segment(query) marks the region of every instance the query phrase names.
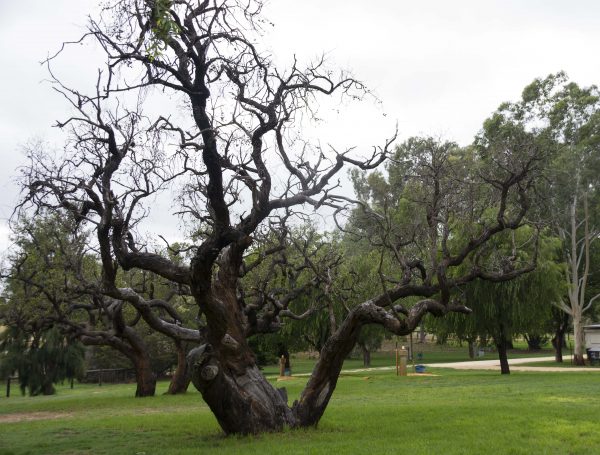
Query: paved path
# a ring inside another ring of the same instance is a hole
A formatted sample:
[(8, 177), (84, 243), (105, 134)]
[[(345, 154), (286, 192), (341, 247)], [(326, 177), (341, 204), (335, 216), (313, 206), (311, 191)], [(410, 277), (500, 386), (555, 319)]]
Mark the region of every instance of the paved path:
[[(570, 372), (591, 371), (600, 372), (600, 368), (580, 367), (576, 368), (544, 366), (518, 366), (521, 364), (528, 363), (553, 361), (555, 357), (537, 357), (509, 359), (510, 371), (517, 371), (542, 372)], [(498, 359), (484, 360), (458, 362), (438, 363), (429, 363), (423, 364), (429, 368), (447, 368), (463, 370), (500, 370), (500, 364)], [(342, 370), (341, 374), (348, 373), (357, 373), (375, 371), (386, 371), (395, 370), (395, 366), (388, 366), (384, 367), (379, 367)], [(303, 377), (310, 376), (311, 373), (302, 373), (298, 374), (294, 374), (293, 377)], [(269, 378), (277, 378), (277, 376), (269, 376)]]
[[(509, 359), (510, 371), (527, 371), (550, 372), (568, 372), (591, 371), (600, 372), (600, 368), (586, 367), (571, 368), (565, 367), (541, 366), (518, 366), (521, 364), (528, 363), (553, 361), (555, 357), (533, 357), (529, 358), (525, 358)], [(483, 360), (460, 362), (439, 363), (431, 364), (424, 364), (428, 367), (448, 368), (466, 370), (500, 370), (500, 363), (497, 358), (492, 360)]]

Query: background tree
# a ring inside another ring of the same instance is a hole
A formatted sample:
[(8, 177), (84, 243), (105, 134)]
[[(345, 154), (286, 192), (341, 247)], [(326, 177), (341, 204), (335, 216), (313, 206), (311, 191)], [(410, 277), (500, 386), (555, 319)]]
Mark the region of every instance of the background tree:
[[(343, 266), (339, 272), (339, 279), (336, 284), (337, 288), (336, 299), (337, 306), (343, 312), (341, 316), (347, 314), (356, 303), (367, 300), (381, 290), (381, 283), (378, 271), (381, 258), (380, 252), (372, 249), (368, 242), (358, 241), (347, 235), (342, 240), (340, 247), (344, 254), (344, 261)], [(371, 366), (371, 353), (380, 348), (386, 336), (385, 330), (380, 325), (370, 325), (363, 327), (357, 340), (357, 346), (363, 359), (363, 366), (367, 367)]]
[[(60, 331), (53, 315), (54, 311), (52, 301), (57, 302), (65, 299), (64, 283), (71, 277), (65, 258), (83, 247), (79, 235), (68, 235), (65, 225), (54, 217), (39, 225), (27, 220), (20, 220), (16, 227), (17, 234), (13, 239), (17, 248), (9, 257), (2, 274), (2, 300), (0, 304), (0, 325), (7, 327), (1, 334), (0, 349), (2, 374), (9, 375), (17, 371), (22, 391), (29, 390), (30, 395), (55, 393), (54, 384), (65, 379), (81, 378), (83, 371), (83, 346), (73, 338)], [(68, 242), (59, 244), (56, 240), (63, 237), (68, 237)]]
[(84, 371), (84, 349), (81, 343), (62, 334), (57, 328), (51, 327), (40, 330), (36, 327), (30, 326), (23, 330), (14, 325), (5, 329), (0, 335), (0, 377), (7, 377), (15, 373), (17, 374), (22, 394), (27, 390), (32, 397), (40, 394), (51, 395), (55, 393), (54, 384), (66, 380), (81, 379)]
[[(537, 269), (508, 283), (496, 283), (480, 280), (469, 283), (465, 288), (462, 297), (473, 312), (470, 316), (450, 315), (442, 320), (435, 321), (436, 331), (444, 336), (451, 335), (473, 343), (477, 340), (493, 340), (499, 356), (502, 374), (510, 374), (507, 351), (513, 338), (520, 335), (531, 336), (527, 334), (547, 334), (548, 322), (552, 317), (553, 302), (561, 296), (564, 289), (562, 270), (562, 264), (556, 262), (559, 252), (558, 238), (542, 237)], [(521, 240), (529, 238), (529, 234), (521, 234)], [(504, 248), (499, 243), (496, 248)]]
[(271, 358), (278, 359), (282, 352), (296, 351), (304, 349), (320, 350), (327, 339), (336, 328), (336, 322), (341, 313), (337, 300), (337, 278), (340, 269), (342, 254), (338, 240), (327, 233), (319, 233), (310, 223), (288, 228), (285, 224), (285, 219), (280, 219), (277, 227), (261, 242), (255, 242), (256, 248), (248, 256), (243, 268), (242, 289), (246, 306), (254, 317), (260, 317), (263, 321), (270, 320), (275, 333), (268, 336), (258, 333), (255, 338), (262, 349), (270, 353)]
[[(353, 173), (353, 179), (356, 192), (360, 199), (369, 203), (361, 203), (346, 227), (349, 236), (359, 237), (371, 247), (371, 251), (380, 251), (377, 282), (384, 288), (412, 274), (419, 274), (424, 277), (445, 268), (449, 261), (443, 258), (451, 249), (468, 242), (478, 224), (494, 220), (501, 208), (489, 203), (485, 189), (474, 176), (482, 177), (484, 182), (497, 185), (497, 181), (485, 174), (487, 165), (507, 169), (506, 162), (501, 161), (496, 153), (514, 148), (523, 150), (539, 147), (541, 142), (521, 128), (494, 125), (497, 128), (487, 128), (474, 146), (461, 149), (456, 144), (440, 142), (432, 138), (412, 138), (400, 146), (387, 168), (388, 178), (381, 173)], [(507, 238), (505, 233), (489, 240), (472, 258), (475, 263), (466, 263), (448, 271), (445, 279), (468, 275), (467, 270), (478, 270), (483, 265), (498, 272), (499, 276), (512, 273), (521, 264), (521, 271), (534, 269), (523, 264), (534, 263), (537, 256), (536, 231), (515, 225), (513, 234), (521, 237), (519, 242), (508, 248), (499, 248)], [(487, 338), (491, 333), (476, 329), (479, 319), (454, 315), (436, 325), (438, 334), (447, 335), (449, 331), (441, 329), (451, 327), (450, 332), (469, 342), (471, 355), (474, 355), (474, 343), (478, 337)], [(489, 280), (468, 280), (463, 291), (477, 288), (504, 289), (492, 276), (483, 273), (481, 277)], [(412, 267), (413, 271), (405, 271), (405, 277), (399, 277), (395, 267), (399, 261)], [(464, 297), (457, 286), (451, 291), (459, 301)], [(467, 300), (469, 307), (476, 302)], [(532, 306), (530, 313), (537, 312)]]
[(495, 118), (521, 125), (547, 141), (547, 147), (553, 151), (552, 171), (548, 188), (550, 221), (563, 242), (563, 252), (566, 265), (567, 299), (556, 303), (572, 318), (574, 334), (574, 363), (584, 365), (584, 353), (583, 326), (585, 322), (584, 314), (589, 311), (600, 294), (588, 295), (588, 285), (591, 275), (591, 245), (598, 237), (598, 180), (600, 165), (600, 94), (596, 86), (584, 87), (569, 81), (564, 73), (558, 73), (542, 79), (536, 79), (524, 89), (521, 100), (515, 103), (505, 103), (498, 110)]
[[(480, 281), (471, 283), (465, 290), (465, 299), (473, 309), (473, 316), (470, 322), (475, 326), (480, 338), (492, 338), (497, 349), (501, 367), (501, 374), (510, 374), (507, 352), (509, 344), (515, 336), (530, 333), (542, 333), (551, 314), (552, 302), (561, 296), (563, 288), (561, 267), (554, 262), (555, 257), (540, 258), (536, 270), (526, 275), (506, 283), (491, 283)], [(552, 250), (556, 250), (556, 245), (552, 246), (551, 240), (545, 253), (552, 255)]]
[[(7, 326), (19, 328), (21, 334), (42, 331), (52, 326), (72, 339), (78, 339), (88, 346), (109, 346), (124, 355), (131, 363), (135, 371), (137, 383), (136, 396), (152, 396), (155, 391), (157, 365), (159, 361), (156, 355), (159, 350), (150, 348), (149, 342), (155, 345), (162, 342), (164, 337), (151, 330), (136, 309), (123, 302), (104, 296), (98, 292), (99, 266), (93, 250), (87, 247), (87, 235), (79, 233), (71, 234), (74, 225), (61, 218), (60, 213), (53, 215), (39, 213), (35, 221), (23, 219), (13, 224), (16, 249), (12, 253), (9, 269), (5, 276), (7, 285), (7, 305), (2, 319)], [(178, 338), (175, 342), (180, 345), (179, 356), (183, 367), (176, 370), (169, 389), (169, 393), (180, 393), (187, 388), (185, 352)], [(118, 278), (135, 284), (141, 292), (160, 293), (160, 286), (146, 280), (134, 280), (130, 275)], [(158, 311), (171, 312), (164, 317), (181, 317), (172, 307), (159, 306)], [(200, 337), (195, 331), (193, 336)]]

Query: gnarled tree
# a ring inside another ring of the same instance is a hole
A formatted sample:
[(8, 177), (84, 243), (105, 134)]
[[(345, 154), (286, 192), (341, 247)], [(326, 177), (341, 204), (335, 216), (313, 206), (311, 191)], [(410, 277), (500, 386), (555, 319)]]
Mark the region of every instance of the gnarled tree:
[[(52, 71), (55, 87), (72, 105), (75, 115), (58, 123), (71, 137), (61, 158), (54, 160), (42, 153), (31, 157), (31, 164), (24, 171), (25, 207), (31, 206), (68, 209), (80, 228), (93, 228), (102, 265), (102, 294), (134, 306), (150, 326), (174, 337), (196, 339), (199, 331), (206, 342), (189, 355), (192, 380), (226, 433), (252, 433), (318, 424), (335, 388), (344, 359), (353, 348), (364, 324), (378, 324), (398, 335), (410, 333), (426, 313), (442, 315), (450, 311), (468, 312), (466, 307), (449, 301), (451, 290), (477, 278), (503, 281), (522, 273), (521, 268), (502, 273), (482, 268), (476, 253), (497, 233), (522, 226), (540, 153), (531, 143), (515, 151), (515, 144), (486, 149), (500, 167), (496, 175), (471, 173), (465, 187), (485, 191), (487, 207), (493, 207), (496, 215), (483, 218), (479, 205), (473, 207), (455, 190), (439, 185), (444, 162), (434, 161), (433, 174), (422, 179), (422, 203), (416, 200), (414, 218), (425, 216), (424, 232), (430, 244), (423, 259), (395, 252), (403, 244), (389, 238), (400, 278), (372, 299), (355, 305), (326, 341), (317, 364), (299, 400), (289, 407), (281, 394), (261, 375), (247, 341), (248, 335), (274, 329), (269, 311), (248, 311), (240, 289), (240, 273), (255, 236), (285, 211), (316, 210), (327, 205), (342, 210), (348, 199), (335, 193), (337, 175), (346, 164), (365, 170), (374, 169), (388, 157), (391, 139), (365, 159), (355, 157), (348, 151), (325, 150), (301, 140), (300, 129), (321, 96), (361, 96), (368, 93), (362, 83), (344, 73), (328, 70), (324, 61), (303, 67), (295, 61), (287, 68), (279, 68), (258, 47), (261, 1), (120, 0), (90, 23), (85, 39), (95, 39), (108, 57), (92, 94), (69, 87)], [(178, 263), (142, 247), (138, 227), (149, 206), (143, 201), (169, 189), (178, 190), (178, 214), (193, 225), (190, 263)], [(188, 290), (199, 307), (199, 330), (166, 323), (150, 310), (157, 303), (118, 283), (117, 277), (119, 270), (146, 269)], [(471, 224), (464, 242), (453, 242), (453, 228), (447, 215), (453, 201), (466, 202)], [(421, 300), (408, 310), (395, 302), (407, 296), (419, 296)], [(160, 115), (151, 115), (153, 95), (160, 100)], [(285, 298), (276, 304), (280, 316), (287, 315)], [(465, 264), (465, 273), (458, 277), (449, 272)], [(176, 102), (169, 113), (169, 101)]]
[[(178, 292), (170, 288), (166, 293), (151, 281), (149, 286), (141, 279), (134, 279), (128, 274), (119, 277), (120, 282), (129, 282), (140, 294), (148, 296), (150, 303), (140, 310), (126, 302), (113, 299), (104, 295), (99, 284), (100, 268), (93, 249), (89, 247), (87, 234), (78, 231), (72, 221), (63, 219), (64, 210), (52, 215), (38, 213), (34, 220), (21, 219), (13, 224), (15, 245), (10, 255), (7, 270), (2, 273), (5, 286), (5, 301), (0, 312), (0, 322), (35, 339), (49, 328), (54, 328), (89, 345), (108, 346), (119, 351), (132, 362), (137, 381), (136, 396), (152, 396), (155, 391), (156, 376), (151, 366), (150, 350), (147, 344), (148, 327), (142, 327), (141, 311), (151, 314), (145, 318), (163, 324), (167, 327), (180, 325), (183, 319), (169, 302)], [(187, 385), (183, 339), (171, 337), (179, 352), (180, 362), (169, 389), (170, 393), (184, 392)], [(186, 339), (198, 343), (202, 340), (198, 331), (189, 330)], [(155, 298), (159, 293), (164, 295), (162, 300)], [(139, 273), (143, 279), (149, 273)]]

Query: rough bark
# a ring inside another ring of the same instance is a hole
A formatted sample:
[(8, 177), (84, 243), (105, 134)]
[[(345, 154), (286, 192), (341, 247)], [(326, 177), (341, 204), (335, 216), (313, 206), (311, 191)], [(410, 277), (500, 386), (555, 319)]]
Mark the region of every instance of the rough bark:
[(402, 336), (412, 332), (426, 313), (430, 313), (436, 316), (441, 316), (450, 311), (455, 311), (469, 313), (468, 309), (464, 307), (445, 306), (436, 301), (427, 299), (417, 303), (409, 310), (402, 310), (405, 314), (405, 319), (399, 319), (375, 303), (378, 299), (372, 299), (357, 306), (351, 311), (335, 333), (330, 336), (320, 353), (320, 357), (307, 384), (298, 401), (293, 404), (293, 410), (299, 426), (313, 426), (317, 424), (322, 416), (334, 391), (345, 359), (356, 345), (362, 326), (373, 323), (380, 325), (394, 334)]
[(280, 431), (285, 427), (294, 427), (296, 422), (292, 412), (287, 404), (287, 396), (272, 386), (259, 370), (253, 353), (247, 343), (240, 306), (235, 292), (238, 272), (241, 259), (241, 249), (237, 251), (232, 246), (227, 254), (212, 285), (194, 288), (194, 295), (207, 320), (207, 343), (191, 350), (188, 356), (188, 369), (192, 383), (200, 392), (225, 433), (255, 434), (262, 432)]
[(351, 314), (341, 325), (338, 329), (327, 341), (321, 351), (319, 360), (316, 365), (310, 378), (298, 401), (294, 403), (293, 409), (300, 426), (313, 426), (317, 424), (325, 410), (336, 386), (339, 375), (344, 361), (355, 345), (362, 326), (358, 312), (354, 310), (355, 317)]
[(183, 344), (178, 340), (176, 340), (175, 344), (177, 352), (177, 367), (172, 377), (166, 394), (170, 394), (172, 395), (186, 393), (192, 378), (188, 374), (186, 352)]
[(285, 427), (294, 427), (296, 422), (287, 402), (285, 394), (275, 389), (266, 379), (255, 364), (249, 362), (244, 366), (236, 365), (234, 359), (224, 351), (223, 345), (215, 348), (208, 343), (192, 350), (188, 355), (188, 366), (192, 382), (201, 393), (225, 433), (254, 434), (264, 432), (280, 431)]
[[(528, 196), (541, 154), (534, 142), (501, 143), (493, 146), (515, 158), (486, 176), (466, 173), (462, 186), (462, 170), (449, 179), (445, 165), (451, 158), (452, 143), (436, 147), (431, 163), (414, 167), (414, 179), (435, 191), (424, 202), (429, 233), (426, 244), (420, 245), (416, 235), (406, 244), (408, 255), (397, 251), (404, 241), (380, 245), (396, 252), (399, 281), (377, 297), (354, 308), (339, 328), (332, 317), (332, 334), (324, 344), (318, 364), (298, 402), (290, 410), (285, 397), (262, 376), (245, 338), (253, 330), (274, 331), (281, 326), (278, 316), (290, 309), (271, 300), (252, 311), (261, 310), (262, 322), (250, 323), (252, 312), (237, 297), (242, 253), (272, 214), (301, 211), (301, 206), (331, 207), (344, 213), (343, 204), (362, 204), (337, 193), (336, 176), (346, 164), (373, 171), (389, 157), (396, 135), (364, 161), (352, 158), (350, 152), (312, 153), (321, 148), (308, 145), (306, 153), (289, 146), (300, 134), (299, 112), (310, 112), (313, 95), (339, 93), (353, 98), (371, 94), (362, 83), (341, 73), (338, 79), (321, 61), (303, 70), (296, 64), (283, 73), (255, 43), (262, 3), (191, 1), (166, 2), (166, 35), (145, 19), (157, 2), (119, 2), (98, 20), (91, 20), (85, 37), (96, 39), (107, 54), (109, 67), (101, 73), (91, 96), (63, 84), (50, 72), (54, 86), (72, 105), (77, 113), (57, 125), (69, 128), (72, 143), (80, 144), (63, 163), (39, 160), (48, 154), (31, 155), (32, 166), (23, 183), (26, 204), (46, 209), (64, 209), (72, 215), (78, 229), (90, 227), (96, 231), (102, 271), (99, 293), (116, 299), (135, 308), (151, 328), (171, 337), (194, 342), (199, 332), (168, 322), (151, 310), (160, 302), (146, 299), (132, 288), (118, 289), (121, 272), (138, 268), (183, 286), (193, 295), (205, 322), (202, 345), (188, 355), (190, 376), (226, 433), (255, 433), (318, 423), (334, 390), (345, 358), (353, 349), (363, 324), (376, 323), (401, 336), (412, 332), (426, 312), (441, 316), (450, 310), (450, 292), (478, 278), (502, 282), (533, 269), (533, 265), (503, 273), (490, 272), (484, 267), (473, 267), (461, 277), (450, 270), (467, 263), (483, 245), (500, 232), (521, 227), (530, 204)], [(181, 215), (203, 225), (194, 243), (189, 268), (148, 250), (134, 239), (135, 228), (153, 193), (181, 185)], [(479, 204), (457, 204), (454, 196), (463, 187), (472, 192), (473, 185), (488, 184), (494, 189), (484, 204), (498, 207), (495, 221), (487, 222), (466, 242), (453, 251), (449, 220), (481, 216)], [(129, 108), (115, 105), (125, 91), (145, 93), (152, 86), (162, 89), (178, 104), (189, 102), (191, 117), (181, 123), (194, 126), (190, 130), (171, 124), (168, 106), (159, 118), (142, 113), (139, 103)], [(154, 393), (155, 379), (143, 344), (119, 316), (114, 332), (101, 335), (131, 351), (138, 378), (138, 397)], [(178, 157), (173, 167), (154, 152), (178, 140)], [(424, 299), (409, 310), (393, 304), (403, 297), (429, 298), (439, 295), (440, 302)], [(159, 58), (148, 55), (148, 44), (158, 40)], [(271, 172), (280, 172), (276, 189), (271, 187)], [(142, 76), (136, 79), (116, 77), (121, 71)], [(423, 258), (411, 258), (416, 251), (429, 251)], [(156, 138), (141, 139), (156, 131)]]
[(137, 384), (135, 396), (138, 397), (146, 397), (155, 395), (156, 383), (156, 376), (152, 370), (149, 356), (145, 353), (136, 353), (132, 360), (135, 368), (136, 384)]
[[(336, 331), (326, 342), (306, 387), (290, 410), (285, 391), (275, 389), (262, 375), (242, 334), (239, 320), (231, 319), (236, 296), (226, 292), (225, 282), (215, 282), (210, 300), (202, 300), (204, 305), (213, 306), (219, 305), (230, 308), (232, 312), (223, 314), (219, 333), (214, 330), (215, 325), (209, 325), (207, 338), (209, 342), (192, 350), (188, 355), (188, 367), (193, 385), (198, 389), (225, 432), (247, 434), (274, 431), (279, 431), (285, 427), (297, 427), (314, 426), (319, 422), (334, 391), (344, 361), (355, 346), (363, 325), (376, 322), (397, 335), (405, 335), (413, 331), (426, 312), (441, 316), (450, 310), (455, 311), (470, 312), (467, 308), (446, 306), (432, 300), (423, 300), (408, 310), (405, 319), (399, 319), (371, 300), (359, 305), (352, 310)], [(223, 266), (218, 273), (226, 279), (226, 271)]]

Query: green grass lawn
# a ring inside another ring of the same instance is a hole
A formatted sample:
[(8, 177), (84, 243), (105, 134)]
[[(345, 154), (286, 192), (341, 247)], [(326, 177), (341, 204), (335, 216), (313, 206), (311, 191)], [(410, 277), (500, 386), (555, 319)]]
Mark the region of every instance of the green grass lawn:
[[(596, 373), (515, 373), (504, 377), (495, 372), (454, 371), (445, 369), (429, 369), (440, 376), (398, 377), (389, 372), (373, 372), (343, 375), (327, 410), (318, 428), (250, 437), (224, 437), (210, 412), (194, 390), (183, 396), (161, 396), (167, 385), (160, 382), (157, 397), (133, 399), (134, 385), (76, 385), (74, 391), (62, 386), (56, 396), (35, 398), (16, 396), (0, 399), (0, 454), (187, 454), (206, 453), (253, 454), (381, 453), (398, 454), (600, 454), (599, 402), (589, 398), (597, 395), (600, 376)], [(299, 393), (307, 378), (297, 378), (284, 382), (293, 400)], [(7, 418), (38, 418), (7, 423)]]
[[(562, 363), (552, 361), (531, 362), (519, 364), (519, 366), (524, 366), (547, 367), (573, 368), (576, 369), (581, 367), (572, 364), (569, 358), (565, 357)], [(586, 364), (585, 367), (588, 368), (596, 368), (600, 370), (600, 365), (596, 364), (592, 365)]]

